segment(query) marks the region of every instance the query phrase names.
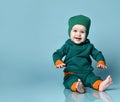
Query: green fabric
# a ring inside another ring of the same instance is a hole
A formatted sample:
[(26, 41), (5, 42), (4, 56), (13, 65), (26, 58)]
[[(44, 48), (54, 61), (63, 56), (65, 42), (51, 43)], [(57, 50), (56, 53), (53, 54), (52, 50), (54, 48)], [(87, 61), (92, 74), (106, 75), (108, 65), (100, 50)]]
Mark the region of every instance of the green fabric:
[(82, 25), (86, 27), (86, 34), (88, 35), (91, 22), (90, 18), (87, 17), (83, 15), (77, 15), (79, 16), (74, 16), (69, 19), (68, 24), (69, 26), (68, 31), (69, 37), (70, 35), (71, 30), (74, 25), (78, 24)]
[[(65, 67), (64, 72), (73, 72), (78, 76), (73, 76), (73, 78), (70, 78), (70, 80), (68, 80), (69, 78), (68, 77), (69, 75), (65, 77), (64, 81), (65, 81), (67, 77), (67, 81), (68, 82), (63, 82), (67, 84), (63, 84), (65, 85), (65, 88), (68, 84), (69, 88), (75, 80), (76, 82), (78, 78), (82, 79), (84, 84), (90, 86), (91, 88), (91, 85), (97, 80), (101, 78), (96, 76), (92, 73), (93, 70), (91, 57), (98, 62), (98, 61), (102, 61), (101, 60), (105, 62), (104, 56), (103, 56), (101, 52), (96, 49), (93, 44), (92, 45), (88, 39), (83, 43), (79, 44), (77, 44), (73, 43), (69, 38), (64, 45), (59, 49), (55, 52), (53, 54), (53, 59), (54, 63), (58, 60), (62, 60), (66, 65), (66, 69)], [(85, 83), (90, 83), (90, 85), (89, 85)], [(91, 77), (88, 76), (90, 75)]]
[(101, 60), (105, 62), (104, 57), (101, 52), (96, 49), (93, 44), (92, 45), (88, 39), (83, 43), (81, 44), (77, 44), (73, 43), (69, 38), (64, 45), (53, 54), (53, 59), (54, 63), (58, 60), (63, 60), (61, 59), (65, 56), (65, 59), (63, 59), (65, 61), (63, 61), (66, 65), (67, 66), (64, 70), (64, 72), (69, 72), (82, 73), (80, 72), (84, 73), (89, 72), (93, 70), (93, 67), (90, 65), (92, 64), (91, 57), (97, 61), (97, 62)]
[(82, 82), (85, 87), (89, 87), (93, 88), (93, 83), (98, 80), (103, 80), (98, 76), (97, 76), (92, 72), (84, 74), (70, 74), (65, 77), (64, 78), (64, 82), (63, 83), (65, 87), (65, 88), (70, 89), (71, 89), (71, 87), (73, 83), (78, 81), (78, 79), (81, 79)]

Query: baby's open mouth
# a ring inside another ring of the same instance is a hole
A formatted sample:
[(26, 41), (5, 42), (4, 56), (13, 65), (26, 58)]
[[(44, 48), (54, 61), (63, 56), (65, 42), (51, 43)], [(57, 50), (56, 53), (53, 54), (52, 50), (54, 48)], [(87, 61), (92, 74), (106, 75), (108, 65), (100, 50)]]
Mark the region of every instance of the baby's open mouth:
[(73, 37), (77, 40), (81, 40), (83, 38), (77, 37)]

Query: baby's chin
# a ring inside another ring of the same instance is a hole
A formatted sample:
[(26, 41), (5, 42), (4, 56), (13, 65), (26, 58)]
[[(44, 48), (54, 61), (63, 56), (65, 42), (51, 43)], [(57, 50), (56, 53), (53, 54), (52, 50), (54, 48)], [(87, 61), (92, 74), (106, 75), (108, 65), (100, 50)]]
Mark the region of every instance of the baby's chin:
[(85, 41), (72, 41), (76, 44), (80, 44), (84, 42)]

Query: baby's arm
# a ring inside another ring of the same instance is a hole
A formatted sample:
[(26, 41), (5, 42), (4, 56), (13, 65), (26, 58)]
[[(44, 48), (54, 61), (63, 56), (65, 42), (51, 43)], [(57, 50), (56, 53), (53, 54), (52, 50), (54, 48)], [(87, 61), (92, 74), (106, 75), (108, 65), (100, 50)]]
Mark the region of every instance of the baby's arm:
[(65, 68), (66, 66), (65, 62), (64, 64), (63, 61), (59, 60), (58, 59), (55, 63), (55, 67), (58, 68)]
[(93, 44), (92, 47), (91, 55), (93, 58), (94, 59), (97, 61), (97, 67), (103, 69), (107, 68), (105, 61), (105, 59), (101, 51), (98, 51), (94, 46)]
[(99, 68), (103, 69), (107, 68), (107, 67), (104, 61), (98, 61), (97, 66)]
[(54, 64), (56, 68), (65, 68), (66, 66), (66, 65), (62, 60), (62, 59), (66, 54), (67, 50), (66, 52), (67, 46), (65, 43), (62, 47), (55, 52), (53, 54), (53, 58)]

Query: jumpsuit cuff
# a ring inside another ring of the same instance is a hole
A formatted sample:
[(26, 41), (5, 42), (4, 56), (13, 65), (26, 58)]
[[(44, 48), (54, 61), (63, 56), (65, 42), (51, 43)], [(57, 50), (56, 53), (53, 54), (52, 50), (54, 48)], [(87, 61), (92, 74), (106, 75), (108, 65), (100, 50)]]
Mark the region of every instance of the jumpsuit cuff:
[(58, 65), (63, 64), (63, 61), (61, 60), (57, 60), (55, 63), (55, 65)]
[(102, 64), (102, 65), (106, 65), (105, 61), (99, 60), (101, 61), (98, 61), (97, 65)]
[(93, 87), (95, 90), (99, 90), (99, 85), (101, 84), (102, 80), (98, 80), (93, 83)]

